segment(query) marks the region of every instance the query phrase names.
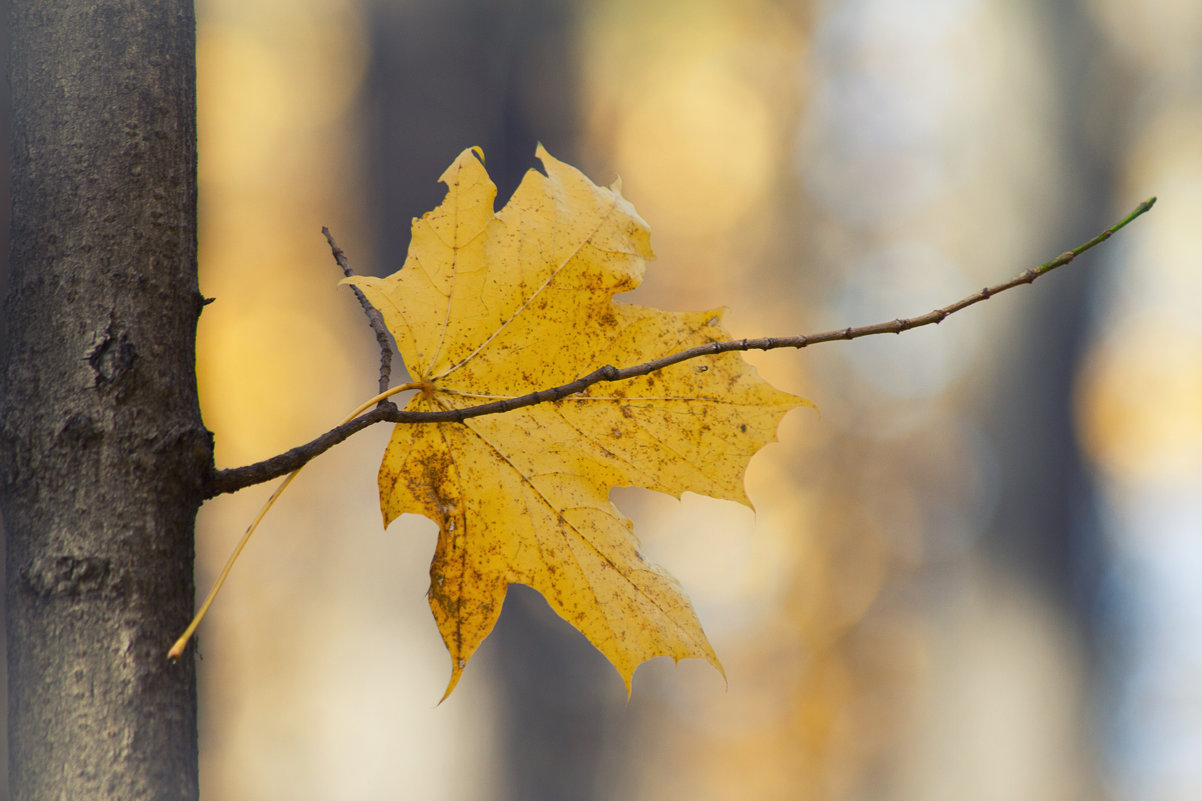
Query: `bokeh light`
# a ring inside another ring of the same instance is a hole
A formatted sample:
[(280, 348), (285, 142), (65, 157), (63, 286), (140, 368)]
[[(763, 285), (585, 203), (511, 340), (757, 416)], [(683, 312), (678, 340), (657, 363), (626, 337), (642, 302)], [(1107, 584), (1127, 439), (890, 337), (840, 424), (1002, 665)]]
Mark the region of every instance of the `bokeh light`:
[[(387, 431), (367, 431), (312, 464), (267, 519), (201, 633), (205, 795), (242, 799), (522, 798), (515, 775), (589, 799), (1181, 799), (1202, 786), (1189, 746), (1202, 739), (1193, 642), (1202, 442), (1202, 273), (1196, 268), (1202, 196), (1202, 77), (1196, 2), (1167, 2), (1135, 13), (1119, 2), (1084, 0), (1059, 9), (989, 0), (799, 2), (712, 0), (615, 1), (501, 10), (480, 2), (301, 1), (199, 3), (202, 291), (215, 299), (201, 318), (199, 369), (205, 420), (216, 433), (220, 467), (265, 458), (324, 432), (375, 390), (376, 347), (319, 234), (327, 224), (362, 273), (396, 269), (407, 221), (428, 209), (384, 204), (431, 193), (440, 167), (381, 190), (383, 152), (447, 153), (528, 130), (603, 184), (616, 178), (652, 229), (657, 258), (634, 301), (676, 310), (729, 307), (724, 320), (736, 336), (800, 334), (924, 313), (1057, 255), (1155, 192), (1156, 211), (1077, 265), (926, 330), (809, 350), (747, 355), (765, 378), (818, 404), (790, 415), (747, 473), (754, 510), (689, 495), (680, 500), (629, 489), (613, 493), (653, 556), (684, 583), (726, 668), (728, 683), (704, 664), (656, 660), (639, 669), (628, 705), (616, 674), (583, 672), (572, 705), (546, 710), (505, 670), (579, 664), (567, 628), (514, 663), (490, 640), (451, 699), (437, 707), (449, 665), (424, 600), (434, 525), (408, 516), (381, 530), (373, 477)], [(260, 488), (209, 503), (201, 513), (199, 585), (205, 586), (269, 490)], [(506, 764), (519, 708), (556, 716), (557, 751), (536, 765)], [(500, 174), (520, 173), (504, 150), (485, 153)], [(555, 93), (566, 83), (575, 107), (563, 110)], [(564, 753), (589, 770), (564, 776)]]

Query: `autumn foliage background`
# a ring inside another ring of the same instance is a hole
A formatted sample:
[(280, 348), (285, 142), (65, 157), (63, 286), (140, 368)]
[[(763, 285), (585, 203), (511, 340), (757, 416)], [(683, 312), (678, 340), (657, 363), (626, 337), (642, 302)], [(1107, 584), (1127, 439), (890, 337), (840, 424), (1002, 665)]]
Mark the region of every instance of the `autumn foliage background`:
[[(388, 274), (403, 261), (411, 221), (442, 199), (436, 177), (465, 146), (482, 145), (504, 200), (533, 160), (537, 140), (603, 185), (621, 175), (624, 193), (650, 224), (657, 258), (632, 301), (679, 311), (729, 306), (724, 322), (738, 337), (795, 334), (925, 312), (1076, 245), (1152, 193), (1161, 198), (1154, 214), (1066, 271), (933, 327), (896, 337), (747, 356), (774, 385), (814, 400), (821, 412), (795, 411), (751, 465), (747, 485), (756, 513), (729, 502), (616, 491), (648, 553), (683, 582), (726, 669), (730, 687), (705, 663), (657, 660), (638, 669), (630, 703), (615, 671), (532, 592), (513, 590), (500, 624), (444, 705), (447, 658), (424, 598), (435, 526), (410, 515), (381, 530), (374, 475), (390, 427), (378, 426), (314, 461), (268, 518), (201, 632), (202, 786), (207, 797), (238, 799), (734, 799), (1171, 799), (1202, 792), (1198, 639), (1202, 449), (1202, 274), (1197, 267), (1202, 196), (1202, 14), (1191, 0), (1167, 0), (1136, 9), (1108, 0), (1045, 3), (992, 0), (749, 2), (386, 2), (382, 0), (199, 0), (201, 288), (211, 298), (200, 325), (199, 381), (220, 467), (248, 463), (312, 438), (375, 392), (376, 346), (319, 233), (328, 224), (360, 272)], [(200, 513), (198, 584), (206, 587), (269, 487), (211, 501)]]

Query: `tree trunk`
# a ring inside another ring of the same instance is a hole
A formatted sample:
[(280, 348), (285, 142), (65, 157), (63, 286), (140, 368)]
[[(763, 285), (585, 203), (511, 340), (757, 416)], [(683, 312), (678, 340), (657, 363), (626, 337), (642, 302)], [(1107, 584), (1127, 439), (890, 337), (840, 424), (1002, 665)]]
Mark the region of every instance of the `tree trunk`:
[(193, 799), (198, 796), (195, 673), (191, 655), (172, 666), (165, 651), (187, 623), (193, 609), (193, 527), (213, 449), (200, 417), (195, 380), (195, 325), (202, 306), (196, 271), (195, 26), (191, 0), (13, 0), (11, 17), (12, 161), (11, 275), (4, 316), (5, 347), (0, 357), (0, 496), (7, 536), (10, 781), (13, 799)]

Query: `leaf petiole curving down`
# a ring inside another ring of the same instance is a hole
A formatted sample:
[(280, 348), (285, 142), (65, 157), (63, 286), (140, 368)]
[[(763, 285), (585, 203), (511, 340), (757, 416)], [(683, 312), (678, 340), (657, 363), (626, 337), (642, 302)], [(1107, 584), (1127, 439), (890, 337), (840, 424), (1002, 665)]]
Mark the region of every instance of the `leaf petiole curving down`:
[[(260, 510), (227, 560), (212, 588), (187, 628), (168, 651), (167, 658), (173, 662), (178, 660), (224, 584), (234, 564), (248, 543), (250, 538), (267, 513), (304, 466), (303, 464), (287, 475), (281, 484), (271, 495)], [(392, 396), (408, 390), (422, 389), (420, 384), (408, 383), (387, 389), (357, 407), (340, 425), (348, 423), (378, 403)]]

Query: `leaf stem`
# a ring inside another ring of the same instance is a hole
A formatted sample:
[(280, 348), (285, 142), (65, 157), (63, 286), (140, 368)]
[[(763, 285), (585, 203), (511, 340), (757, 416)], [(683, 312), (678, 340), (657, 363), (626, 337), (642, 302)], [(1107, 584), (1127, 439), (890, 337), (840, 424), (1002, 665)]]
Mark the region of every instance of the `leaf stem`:
[[(167, 657), (173, 662), (178, 660), (224, 584), (234, 564), (248, 543), (252, 535), (269, 510), (303, 468), (303, 463), (289, 473), (284, 480), (268, 499), (260, 510), (227, 560), (216, 581), (189, 625), (169, 650)], [(400, 392), (420, 388), (419, 384), (403, 384), (389, 389), (364, 402), (343, 421), (344, 426), (381, 401)]]
[(227, 560), (216, 581), (189, 625), (168, 652), (167, 658), (173, 662), (178, 660), (224, 584), (234, 564), (248, 543), (250, 538), (270, 508), (299, 473), (301, 467), (287, 475), (287, 476), (262, 507)]

